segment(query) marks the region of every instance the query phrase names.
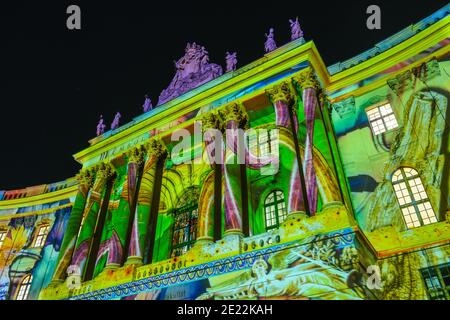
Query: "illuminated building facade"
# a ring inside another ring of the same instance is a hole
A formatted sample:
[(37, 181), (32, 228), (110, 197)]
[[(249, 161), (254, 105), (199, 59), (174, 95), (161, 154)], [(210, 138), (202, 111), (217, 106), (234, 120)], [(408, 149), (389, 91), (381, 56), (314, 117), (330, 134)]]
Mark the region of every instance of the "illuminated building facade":
[(269, 34), (265, 56), (249, 65), (236, 69), (233, 60), (227, 61), (227, 69), (209, 62), (205, 47), (189, 43), (183, 57), (176, 62), (177, 72), (169, 87), (161, 93), (157, 107), (146, 107), (146, 112), (129, 123), (98, 135), (87, 148), (73, 156), (83, 166), (78, 176), (59, 183), (0, 193), (0, 299), (413, 299), (450, 299), (450, 196), (450, 126), (449, 89), (450, 6), (407, 28), (358, 56), (326, 68), (312, 40), (306, 43), (302, 35), (276, 49)]

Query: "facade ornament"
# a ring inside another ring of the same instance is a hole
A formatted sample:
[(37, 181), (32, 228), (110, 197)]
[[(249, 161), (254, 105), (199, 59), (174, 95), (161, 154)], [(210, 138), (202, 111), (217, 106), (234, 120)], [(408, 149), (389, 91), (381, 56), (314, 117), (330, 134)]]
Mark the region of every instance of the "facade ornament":
[(203, 134), (206, 130), (213, 129), (217, 129), (221, 131), (222, 131), (223, 127), (221, 118), (219, 114), (215, 111), (211, 111), (201, 116), (203, 117), (201, 119), (202, 128)]
[(294, 21), (290, 19), (289, 22), (290, 22), (291, 32), (291, 40), (293, 41), (300, 38), (303, 38), (304, 35), (302, 30), (301, 29), (298, 19), (298, 17), (297, 16), (295, 21)]
[(205, 48), (195, 43), (192, 44), (188, 43), (185, 51), (185, 55), (176, 62), (175, 63), (176, 72), (175, 76), (168, 87), (162, 92), (159, 98), (158, 105), (160, 105), (177, 97), (223, 74), (222, 67), (216, 64), (209, 63), (209, 54)]
[(76, 178), (78, 182), (80, 187), (84, 190), (87, 190), (91, 188), (92, 187), (94, 175), (92, 171), (88, 170), (82, 170), (78, 175), (77, 173)]
[(237, 61), (237, 53), (235, 52), (232, 53), (226, 52), (226, 72), (236, 71)]
[(148, 96), (149, 95), (145, 95), (145, 100), (143, 105), (143, 109), (144, 113), (145, 113), (152, 110), (153, 106), (151, 100)]
[(269, 34), (265, 34), (266, 38), (265, 47), (265, 52), (268, 53), (273, 51), (278, 48), (277, 47), (274, 37), (274, 29), (270, 27)]
[(119, 126), (121, 116), (120, 112), (117, 112), (111, 125), (111, 129), (113, 130), (118, 128)]
[(419, 66), (412, 69), (412, 72), (415, 77), (423, 81), (427, 81), (432, 79), (433, 78), (441, 75), (439, 64), (437, 60), (433, 58), (433, 60), (424, 63)]
[(100, 117), (97, 127), (97, 131), (96, 132), (97, 136), (99, 136), (103, 134), (105, 130), (106, 126), (104, 123), (103, 117), (101, 114)]
[(225, 125), (230, 121), (235, 121), (238, 125), (239, 128), (243, 129), (247, 129), (248, 127), (249, 118), (247, 113), (245, 109), (242, 105), (236, 103), (232, 103), (232, 104), (227, 105), (218, 111), (220, 115), (223, 120)]
[(292, 93), (292, 89), (291, 85), (287, 82), (283, 82), (279, 84), (274, 86), (270, 89), (266, 90), (266, 92), (269, 96), (273, 103), (274, 102), (281, 101), (287, 103), (289, 106), (293, 104), (294, 100), (294, 96)]
[(413, 76), (412, 71), (408, 70), (396, 76), (396, 77), (392, 79), (387, 81), (388, 86), (398, 95), (405, 91), (406, 90), (411, 89), (413, 86)]
[(309, 88), (315, 89), (317, 91), (321, 91), (321, 87), (313, 69), (308, 69), (308, 70), (301, 73), (296, 77), (294, 78), (297, 83), (302, 90)]
[(160, 158), (166, 155), (167, 155), (167, 149), (165, 145), (161, 140), (157, 139), (151, 139), (149, 143), (147, 145), (148, 154)]
[(138, 147), (134, 148), (128, 152), (128, 163), (135, 163), (139, 165), (143, 164), (144, 161), (145, 149), (143, 146)]
[(348, 118), (356, 114), (356, 107), (354, 95), (344, 100), (337, 102), (333, 104), (333, 108), (342, 120), (343, 119)]

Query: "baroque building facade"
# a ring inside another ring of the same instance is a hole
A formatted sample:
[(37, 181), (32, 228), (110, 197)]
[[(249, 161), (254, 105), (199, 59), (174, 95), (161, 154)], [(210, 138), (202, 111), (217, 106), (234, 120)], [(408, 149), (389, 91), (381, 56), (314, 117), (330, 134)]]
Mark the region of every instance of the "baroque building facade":
[(261, 59), (241, 68), (227, 67), (225, 74), (221, 66), (209, 63), (206, 48), (190, 43), (183, 57), (176, 62), (177, 73), (167, 89), (161, 94), (158, 106), (122, 126), (103, 133), (90, 141), (90, 146), (73, 157), (83, 166), (77, 176), (60, 183), (0, 192), (0, 299), (352, 299), (450, 299), (450, 195), (450, 124), (449, 91), (450, 5), (378, 44), (374, 48), (348, 60), (326, 68), (314, 43), (300, 37), (265, 54)]

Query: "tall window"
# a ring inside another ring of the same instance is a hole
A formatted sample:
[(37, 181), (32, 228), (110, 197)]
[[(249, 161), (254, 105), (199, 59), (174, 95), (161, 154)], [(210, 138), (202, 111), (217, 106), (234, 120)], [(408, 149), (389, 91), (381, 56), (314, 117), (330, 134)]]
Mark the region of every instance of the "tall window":
[(37, 232), (34, 244), (34, 247), (39, 248), (37, 247), (41, 247), (44, 245), (47, 235), (48, 234), (50, 230), (50, 226), (48, 225), (41, 225), (40, 227), (39, 225)]
[(176, 210), (174, 217), (175, 221), (174, 222), (173, 234), (172, 243), (172, 257), (180, 256), (188, 251), (193, 245), (196, 239), (197, 228), (198, 212), (198, 208), (195, 206), (189, 206)]
[(374, 135), (378, 135), (387, 131), (389, 131), (398, 127), (398, 124), (394, 113), (390, 104), (388, 103), (383, 105), (376, 107), (366, 111), (369, 121), (371, 127)]
[(446, 263), (441, 265), (423, 269), (421, 271), (422, 276), (424, 280), (430, 300), (450, 300), (450, 263)]
[(247, 140), (248, 138), (247, 144), (248, 142), (249, 149), (252, 154), (257, 157), (264, 157), (268, 156), (272, 154), (278, 154), (278, 129), (259, 129), (257, 130), (252, 130), (248, 131)]
[(392, 181), (395, 192), (405, 221), (408, 228), (414, 228), (437, 222), (437, 219), (419, 175), (415, 169), (406, 167), (398, 169), (393, 175)]
[(19, 286), (17, 295), (16, 300), (26, 300), (28, 296), (32, 281), (32, 275), (30, 274), (23, 278)]
[(4, 231), (0, 231), (0, 249), (1, 249), (6, 238), (7, 232), (5, 229)]
[(275, 229), (273, 228), (278, 228), (281, 223), (286, 219), (287, 214), (286, 207), (284, 199), (284, 193), (278, 190), (272, 192), (266, 197), (264, 205), (266, 226), (266, 230)]

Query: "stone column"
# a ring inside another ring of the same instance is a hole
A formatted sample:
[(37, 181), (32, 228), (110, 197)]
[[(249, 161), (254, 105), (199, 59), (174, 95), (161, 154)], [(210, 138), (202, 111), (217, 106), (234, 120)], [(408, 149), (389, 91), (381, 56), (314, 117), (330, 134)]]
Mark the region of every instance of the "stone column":
[(225, 129), (225, 136), (226, 142), (225, 144), (223, 168), (224, 178), (224, 199), (225, 221), (225, 235), (233, 235), (231, 234), (243, 235), (243, 228), (246, 217), (244, 217), (244, 207), (243, 198), (241, 164), (245, 165), (245, 144), (244, 129), (246, 129), (248, 124), (248, 116), (243, 107), (237, 104), (231, 104), (219, 110), (221, 116), (223, 120), (223, 125)]
[(79, 233), (76, 243), (75, 250), (72, 260), (72, 265), (77, 266), (83, 275), (92, 242), (92, 238), (97, 224), (98, 217), (103, 200), (102, 198), (109, 178), (114, 174), (111, 165), (103, 163), (97, 169), (95, 180), (94, 184), (90, 193), (88, 203), (84, 210)]
[[(151, 219), (150, 214), (152, 206), (159, 207), (159, 203), (153, 203), (153, 198), (155, 186), (155, 178), (159, 160), (167, 155), (167, 149), (160, 140), (153, 140), (146, 146), (148, 155), (143, 170), (142, 177), (140, 180), (139, 190), (136, 200), (136, 195), (132, 196), (129, 189), (130, 210), (134, 213), (132, 219), (132, 226), (128, 242), (128, 256), (125, 264), (142, 264), (149, 234), (150, 223)], [(136, 168), (140, 160), (140, 155), (131, 160), (131, 167)], [(135, 182), (131, 182), (131, 187), (136, 190)], [(134, 173), (129, 173), (129, 178), (134, 175)], [(136, 203), (133, 210), (132, 202)]]
[(216, 141), (216, 137), (222, 137), (222, 133), (220, 130), (220, 120), (219, 115), (215, 112), (210, 112), (202, 116), (201, 123), (202, 133), (204, 137), (203, 142), (204, 140), (203, 146), (212, 170), (204, 180), (200, 194), (198, 208), (199, 206), (199, 213), (197, 227), (197, 234), (196, 245), (200, 245), (213, 242), (215, 237), (215, 226), (218, 226), (215, 221), (216, 214), (221, 215), (220, 208), (221, 200), (217, 198), (217, 193), (216, 178), (221, 175), (216, 169), (217, 165), (216, 156), (216, 152), (219, 152), (223, 145), (222, 141)]
[(297, 133), (298, 127), (298, 122), (296, 114), (296, 105), (292, 87), (287, 81), (280, 84), (267, 91), (274, 105), (276, 116), (276, 125), (282, 132), (286, 132), (287, 138), (291, 141), (290, 145), (295, 149), (295, 153), (296, 161), (293, 162), (290, 183), (288, 205), (288, 215), (290, 216), (300, 213), (305, 213), (307, 205), (307, 199), (304, 184), (304, 179), (302, 170), (299, 170), (302, 164)]
[(315, 113), (317, 102), (317, 95), (320, 89), (320, 85), (316, 78), (313, 70), (311, 68), (305, 72), (303, 72), (295, 79), (302, 91), (306, 128), (306, 134), (305, 149), (303, 171), (304, 171), (307, 193), (310, 214), (314, 215), (317, 210), (318, 190), (317, 185), (316, 174), (313, 161), (313, 157), (314, 139), (313, 141), (314, 131)]
[(65, 232), (63, 241), (59, 250), (58, 258), (52, 280), (53, 283), (63, 282), (67, 275), (67, 269), (70, 265), (81, 223), (89, 191), (92, 185), (94, 173), (88, 170), (83, 170), (76, 177), (79, 183), (78, 190), (75, 200)]

